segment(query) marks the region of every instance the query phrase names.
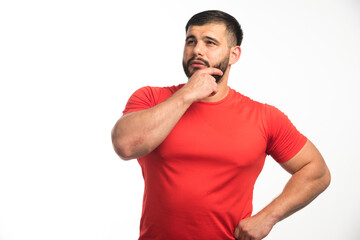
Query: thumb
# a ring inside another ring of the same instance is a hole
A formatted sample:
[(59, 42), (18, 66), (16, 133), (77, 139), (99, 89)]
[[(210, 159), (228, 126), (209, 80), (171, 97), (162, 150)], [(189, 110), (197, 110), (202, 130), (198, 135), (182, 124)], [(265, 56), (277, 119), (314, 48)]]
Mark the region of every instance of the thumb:
[(239, 239), (238, 238), (240, 234), (240, 231), (238, 227), (236, 227), (233, 235), (235, 238), (235, 239)]

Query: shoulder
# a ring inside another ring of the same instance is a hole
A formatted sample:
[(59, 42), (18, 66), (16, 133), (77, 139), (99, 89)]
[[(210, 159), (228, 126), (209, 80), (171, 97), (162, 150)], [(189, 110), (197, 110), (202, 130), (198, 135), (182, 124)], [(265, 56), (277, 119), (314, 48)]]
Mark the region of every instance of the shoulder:
[(287, 116), (280, 110), (276, 107), (270, 104), (266, 103), (260, 102), (242, 94), (232, 89), (231, 88), (232, 94), (232, 99), (231, 104), (234, 109), (242, 114), (244, 114), (255, 121), (255, 118), (258, 123), (261, 123), (264, 128), (265, 132), (270, 132), (276, 127), (280, 126), (284, 124), (289, 124), (289, 120)]
[(133, 93), (131, 97), (137, 97), (150, 99), (155, 100), (158, 98), (167, 97), (169, 97), (183, 86), (185, 84), (178, 84), (180, 85), (163, 87), (153, 86), (145, 86), (138, 89)]
[(265, 117), (270, 118), (278, 117), (280, 115), (285, 115), (283, 112), (273, 105), (269, 104), (270, 103), (265, 103), (252, 99), (252, 98), (245, 95), (236, 91), (236, 90), (230, 88), (231, 98), (232, 99), (231, 103), (235, 105), (237, 105), (243, 109), (254, 110), (260, 111)]
[(180, 85), (168, 87), (158, 87), (146, 86), (138, 89), (130, 96), (123, 112), (123, 114), (129, 113), (134, 111), (138, 111), (150, 108), (164, 101), (168, 98), (175, 92), (183, 86), (183, 84), (180, 84)]
[(231, 88), (230, 87), (231, 100), (231, 104), (235, 107), (242, 110), (243, 111), (245, 110), (250, 111), (254, 111), (259, 112), (263, 114), (265, 114), (265, 110), (269, 105), (265, 103), (260, 102), (249, 97), (243, 94), (238, 92), (235, 90)]
[(170, 97), (172, 95), (184, 85), (185, 84), (180, 84), (176, 86), (163, 87), (151, 86), (145, 86), (138, 89), (130, 96), (129, 100), (130, 102), (135, 101), (147, 102), (148, 103), (150, 107), (158, 104)]
[(178, 84), (180, 85), (168, 86), (164, 87), (152, 86), (145, 86), (140, 88), (135, 91), (135, 94), (145, 94), (164, 95), (171, 95), (182, 87), (185, 84)]

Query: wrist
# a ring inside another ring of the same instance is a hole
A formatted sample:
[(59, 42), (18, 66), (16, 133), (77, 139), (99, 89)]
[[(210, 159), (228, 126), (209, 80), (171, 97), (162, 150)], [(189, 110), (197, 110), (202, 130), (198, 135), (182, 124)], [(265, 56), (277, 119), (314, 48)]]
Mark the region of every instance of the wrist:
[(281, 217), (274, 211), (268, 208), (266, 208), (264, 209), (255, 215), (258, 215), (264, 219), (272, 227), (280, 221), (281, 221)]
[(193, 92), (188, 90), (185, 85), (174, 94), (174, 96), (178, 97), (183, 105), (187, 106), (187, 107), (189, 106), (193, 103), (197, 101), (197, 100), (194, 96)]

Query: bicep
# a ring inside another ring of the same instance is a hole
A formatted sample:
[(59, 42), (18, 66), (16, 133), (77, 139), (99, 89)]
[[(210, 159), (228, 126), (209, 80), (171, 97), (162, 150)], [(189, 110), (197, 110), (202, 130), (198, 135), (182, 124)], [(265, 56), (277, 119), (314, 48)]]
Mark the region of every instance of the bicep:
[(326, 165), (322, 156), (318, 150), (315, 146), (311, 141), (307, 140), (307, 141), (301, 150), (293, 157), (289, 160), (285, 162), (280, 164), (283, 168), (291, 174), (293, 174), (297, 172), (306, 166), (310, 164), (314, 166), (314, 169), (321, 170), (325, 167), (326, 169)]

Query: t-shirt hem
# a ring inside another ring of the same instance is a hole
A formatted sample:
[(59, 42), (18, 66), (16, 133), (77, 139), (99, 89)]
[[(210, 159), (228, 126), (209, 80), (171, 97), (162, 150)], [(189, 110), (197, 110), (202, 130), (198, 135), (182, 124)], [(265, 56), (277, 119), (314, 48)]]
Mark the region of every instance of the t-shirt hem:
[(301, 141), (290, 153), (286, 155), (286, 157), (275, 160), (279, 163), (284, 163), (290, 160), (294, 157), (296, 156), (296, 154), (300, 152), (300, 151), (305, 145), (308, 139), (304, 136), (303, 137)]

